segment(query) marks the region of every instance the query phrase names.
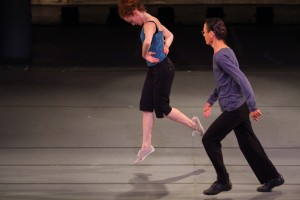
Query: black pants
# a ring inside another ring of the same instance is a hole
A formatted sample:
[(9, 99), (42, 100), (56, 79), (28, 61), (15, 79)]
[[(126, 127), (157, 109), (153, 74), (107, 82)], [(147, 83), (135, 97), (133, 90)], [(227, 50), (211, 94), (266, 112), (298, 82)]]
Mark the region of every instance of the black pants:
[(221, 141), (233, 130), (235, 134), (240, 148), (242, 152), (256, 176), (261, 184), (265, 183), (271, 179), (275, 178), (279, 175), (276, 169), (266, 154), (261, 144), (253, 131), (249, 116), (250, 113), (246, 103), (239, 108), (233, 111), (227, 112), (223, 112), (211, 125), (207, 130), (202, 139), (203, 144), (206, 151), (216, 171), (217, 175), (217, 181), (221, 183), (225, 183), (229, 180), (229, 176), (226, 169), (223, 161), (223, 157), (221, 149)]
[(170, 101), (169, 96), (170, 98), (171, 89), (175, 73), (174, 65), (167, 56), (163, 61), (153, 67), (149, 67), (146, 78), (144, 84), (140, 101), (140, 110), (142, 111), (153, 112), (154, 109), (157, 118), (162, 118), (170, 113), (172, 109), (170, 105)]

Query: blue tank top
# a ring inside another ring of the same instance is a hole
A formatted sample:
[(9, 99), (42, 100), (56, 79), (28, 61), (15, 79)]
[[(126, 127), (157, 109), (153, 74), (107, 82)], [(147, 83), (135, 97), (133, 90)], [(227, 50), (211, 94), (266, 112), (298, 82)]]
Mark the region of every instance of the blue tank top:
[[(153, 36), (151, 44), (149, 51), (151, 52), (155, 52), (156, 53), (152, 56), (159, 59), (159, 62), (163, 61), (166, 56), (166, 55), (163, 50), (164, 50), (164, 41), (163, 32), (158, 30), (156, 23), (153, 21), (148, 21), (155, 23), (156, 27), (156, 31), (154, 35)], [(140, 34), (141, 41), (144, 42), (145, 38), (144, 30), (143, 28)], [(146, 59), (147, 66), (152, 67), (150, 66), (154, 66), (159, 63), (154, 63), (148, 62)]]

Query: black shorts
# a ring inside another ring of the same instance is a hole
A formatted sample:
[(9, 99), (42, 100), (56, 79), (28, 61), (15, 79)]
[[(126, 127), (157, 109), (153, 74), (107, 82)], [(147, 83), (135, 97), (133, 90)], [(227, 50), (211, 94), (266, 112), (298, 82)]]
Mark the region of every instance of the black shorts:
[(140, 111), (151, 112), (155, 111), (156, 117), (158, 118), (162, 118), (170, 113), (172, 109), (169, 104), (170, 102), (169, 96), (170, 98), (171, 89), (175, 73), (175, 69), (173, 64), (167, 56), (163, 61), (156, 65), (149, 68), (143, 88), (140, 103)]

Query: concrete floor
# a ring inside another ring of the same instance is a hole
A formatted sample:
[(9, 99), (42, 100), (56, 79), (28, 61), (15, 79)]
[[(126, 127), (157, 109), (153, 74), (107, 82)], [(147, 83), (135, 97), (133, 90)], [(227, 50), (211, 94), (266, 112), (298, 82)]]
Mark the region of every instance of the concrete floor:
[[(299, 100), (300, 70), (296, 68), (267, 69), (246, 69), (245, 73), (249, 79), (255, 92), (258, 105), (264, 115), (259, 122), (253, 122), (254, 129), (270, 158), (287, 181), (283, 186), (275, 188), (273, 192), (264, 194), (256, 192), (256, 188), (260, 185), (238, 148), (234, 135), (230, 134), (223, 142), (224, 157), (233, 185), (233, 190), (211, 197), (201, 194), (215, 179), (215, 172), (203, 148), (200, 137), (192, 137), (190, 129), (166, 119), (156, 121), (152, 142), (157, 150), (140, 165), (132, 165), (141, 143), (141, 114), (138, 108), (140, 94), (145, 72), (144, 68), (140, 69), (54, 70), (0, 71), (0, 200), (118, 200), (173, 199), (238, 200), (298, 200), (300, 193), (300, 136), (300, 105)], [(202, 106), (215, 86), (211, 70), (199, 70), (195, 71), (181, 70), (176, 72), (171, 98), (172, 106), (176, 107), (190, 117), (198, 115), (206, 129), (220, 113), (218, 105), (214, 105), (212, 116), (206, 120), (201, 114)]]

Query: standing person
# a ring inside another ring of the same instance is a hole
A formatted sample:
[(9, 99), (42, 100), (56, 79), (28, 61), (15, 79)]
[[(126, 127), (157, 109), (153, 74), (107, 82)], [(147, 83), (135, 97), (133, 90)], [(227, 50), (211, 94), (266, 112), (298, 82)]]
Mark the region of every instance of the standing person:
[(203, 192), (206, 195), (215, 195), (221, 192), (232, 190), (232, 185), (229, 176), (224, 164), (221, 148), (221, 141), (233, 130), (237, 138), (238, 143), (241, 150), (262, 186), (258, 187), (256, 191), (263, 192), (270, 192), (275, 187), (283, 184), (284, 180), (267, 156), (260, 142), (256, 136), (252, 128), (249, 115), (249, 113), (256, 122), (262, 114), (257, 107), (253, 91), (251, 85), (243, 72), (239, 68), (239, 64), (233, 51), (224, 41), (226, 37), (227, 33), (226, 27), (222, 19), (216, 18), (207, 18), (205, 22), (202, 33), (205, 39), (207, 45), (211, 45), (214, 51), (213, 60), (213, 72), (216, 82), (216, 87), (204, 107), (204, 116), (209, 118), (211, 111), (211, 107), (218, 99), (222, 113), (211, 125), (207, 130), (202, 139), (204, 147), (215, 169), (217, 176), (217, 180), (208, 189)]
[(130, 24), (142, 26), (140, 36), (142, 43), (142, 56), (146, 61), (148, 68), (147, 76), (146, 77), (143, 88), (140, 101), (140, 110), (142, 111), (143, 119), (143, 135), (142, 146), (137, 155), (136, 163), (142, 162), (147, 156), (154, 152), (154, 148), (152, 145), (152, 134), (154, 123), (154, 111), (157, 118), (162, 118), (166, 117), (172, 120), (183, 124), (193, 130), (193, 135), (198, 134), (202, 135), (204, 131), (198, 117), (189, 118), (177, 109), (170, 106), (170, 101), (169, 97), (174, 76), (174, 67), (171, 61), (167, 56), (170, 47), (173, 41), (173, 35), (167, 28), (163, 26), (157, 18), (147, 13), (146, 8), (140, 0), (120, 0), (118, 5), (120, 17)]

